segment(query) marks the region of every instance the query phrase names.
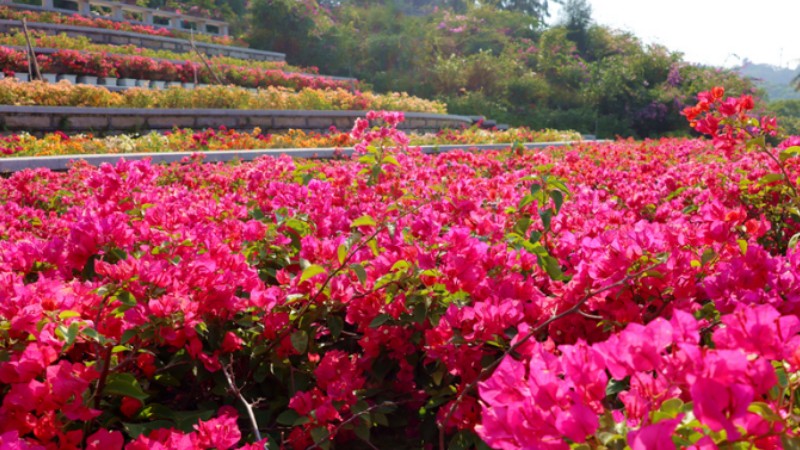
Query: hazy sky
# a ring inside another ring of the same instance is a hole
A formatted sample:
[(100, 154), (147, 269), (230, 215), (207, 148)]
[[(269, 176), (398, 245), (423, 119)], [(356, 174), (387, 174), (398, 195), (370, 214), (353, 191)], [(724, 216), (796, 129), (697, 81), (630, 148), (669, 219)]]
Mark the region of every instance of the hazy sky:
[[(727, 67), (740, 65), (740, 59), (748, 59), (757, 63), (766, 63), (794, 68), (800, 65), (800, 0), (588, 0), (592, 7), (594, 20), (598, 23), (631, 32), (647, 43), (659, 43), (674, 51), (682, 51), (687, 61)], [(560, 19), (560, 6), (556, 5), (551, 8), (551, 23)]]

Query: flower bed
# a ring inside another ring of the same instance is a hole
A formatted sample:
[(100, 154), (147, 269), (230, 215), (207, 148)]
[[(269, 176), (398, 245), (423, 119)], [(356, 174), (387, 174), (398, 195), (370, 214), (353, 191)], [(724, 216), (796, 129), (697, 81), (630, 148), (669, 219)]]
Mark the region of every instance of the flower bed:
[(238, 165), (120, 163), (95, 168), (77, 164), (66, 174), (29, 170), (0, 180), (0, 382), (0, 440), (23, 449), (43, 445), (62, 448), (230, 448), (254, 442), (245, 448), (358, 448), (364, 440), (373, 448), (486, 448), (481, 439), (496, 449), (593, 447), (630, 448), (779, 448), (799, 445), (796, 391), (800, 382), (800, 253), (792, 236), (800, 231), (795, 180), (800, 173), (798, 137), (773, 148), (757, 140), (772, 133), (769, 121), (759, 130), (741, 131), (747, 99), (725, 104), (709, 95), (706, 104), (688, 112), (697, 128), (710, 126), (716, 142), (681, 139), (582, 145), (542, 152), (449, 153), (427, 157), (407, 148), (407, 137), (395, 130), (400, 114), (378, 114), (389, 126), (371, 131), (363, 120), (352, 130), (360, 156), (352, 160), (325, 162), (270, 158)]
[[(204, 64), (188, 61), (180, 63), (166, 60), (157, 60), (142, 56), (101, 53), (90, 53), (74, 50), (59, 50), (53, 53), (36, 55), (41, 72), (82, 76), (112, 77), (171, 82), (195, 82), (207, 84), (216, 84), (219, 75), (221, 83), (253, 88), (276, 86), (286, 87), (298, 90), (305, 88), (322, 89), (357, 88), (358, 82), (349, 80), (338, 80), (326, 77), (287, 72), (280, 70), (232, 66), (223, 64), (215, 65), (213, 74)], [(25, 51), (0, 46), (0, 70), (10, 76), (15, 72), (28, 72), (28, 63)]]
[[(349, 133), (333, 130), (327, 133), (305, 132), (301, 130), (292, 130), (286, 133), (263, 134), (259, 128), (249, 132), (221, 128), (201, 130), (180, 129), (163, 134), (151, 133), (141, 136), (121, 135), (99, 138), (90, 134), (71, 136), (60, 132), (48, 134), (40, 138), (27, 134), (0, 137), (0, 157), (7, 156), (22, 157), (91, 154), (181, 152), (190, 151), (298, 148), (335, 148), (352, 147), (358, 142)], [(470, 128), (462, 130), (446, 130), (436, 134), (409, 134), (409, 145), (491, 144), (495, 143), (571, 141), (580, 139), (580, 133), (551, 130), (534, 131), (523, 128), (516, 128), (504, 131), (493, 131)]]
[(173, 87), (163, 90), (132, 88), (118, 93), (99, 87), (84, 85), (72, 85), (66, 82), (48, 83), (38, 81), (23, 83), (11, 78), (0, 80), (0, 105), (111, 107), (151, 108), (207, 108), (285, 110), (359, 110), (380, 109), (440, 113), (446, 113), (446, 106), (439, 102), (425, 100), (402, 93), (378, 94), (367, 92), (350, 92), (342, 89), (326, 90), (305, 88), (297, 92), (287, 88), (271, 87), (252, 92), (244, 88), (232, 86), (211, 86), (188, 89)]
[[(157, 50), (145, 48), (141, 48), (131, 44), (125, 45), (111, 45), (94, 43), (84, 36), (72, 37), (64, 33), (53, 35), (37, 30), (30, 30), (32, 45), (39, 48), (51, 48), (69, 50), (79, 50), (88, 52), (133, 55), (145, 57), (186, 61), (202, 62), (195, 53), (183, 53), (166, 50)], [(314, 74), (318, 74), (319, 70), (317, 67), (298, 67), (290, 65), (283, 61), (270, 61), (248, 60), (215, 55), (206, 57), (213, 66), (220, 65), (239, 66), (258, 69), (281, 70), (288, 72), (300, 72)], [(12, 34), (0, 35), (0, 45), (23, 47), (27, 45), (25, 36), (21, 31)]]
[[(71, 15), (64, 15), (59, 13), (16, 10), (5, 6), (0, 6), (0, 19), (9, 20), (21, 20), (25, 18), (29, 22), (35, 22), (59, 24), (124, 31), (148, 35), (185, 39), (189, 39), (190, 34), (152, 26), (131, 24), (127, 22), (115, 21), (99, 18), (89, 18), (77, 14)], [(246, 43), (239, 41), (235, 41), (229, 36), (213, 36), (198, 33), (193, 36), (196, 41), (224, 45), (235, 45), (241, 47), (247, 47)]]

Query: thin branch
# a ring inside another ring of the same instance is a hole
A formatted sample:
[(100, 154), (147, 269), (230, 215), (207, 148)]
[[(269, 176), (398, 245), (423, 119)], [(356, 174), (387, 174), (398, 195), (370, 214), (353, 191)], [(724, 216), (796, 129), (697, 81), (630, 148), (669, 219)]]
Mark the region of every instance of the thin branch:
[(238, 398), (245, 407), (247, 412), (257, 441), (261, 441), (262, 437), (258, 427), (258, 424), (253, 411), (253, 404), (247, 401), (241, 392), (241, 390), (235, 385), (232, 373), (231, 373), (230, 365), (232, 365), (232, 360), (229, 365), (223, 365), (222, 370), (229, 386), (231, 390)]
[[(367, 413), (384, 406), (397, 406), (400, 402), (387, 401), (371, 406), (356, 414), (354, 414), (346, 420), (342, 422), (318, 441), (316, 441), (305, 450), (312, 450), (328, 439), (335, 436), (341, 428)], [(365, 442), (373, 448), (375, 448), (370, 442)]]
[(665, 263), (663, 262), (658, 262), (639, 271), (628, 275), (616, 282), (597, 290), (588, 293), (579, 301), (573, 306), (562, 312), (552, 316), (539, 325), (530, 330), (527, 334), (511, 346), (497, 359), (491, 364), (482, 370), (480, 374), (461, 391), (450, 407), (444, 419), (440, 425), (439, 436), (439, 450), (445, 450), (445, 431), (446, 425), (452, 417), (458, 405), (464, 398), (467, 394), (476, 388), (478, 383), (487, 375), (491, 373), (506, 357), (513, 353), (535, 335), (552, 323), (574, 313), (579, 312), (581, 307), (591, 298), (595, 296), (621, 286), (655, 268)]

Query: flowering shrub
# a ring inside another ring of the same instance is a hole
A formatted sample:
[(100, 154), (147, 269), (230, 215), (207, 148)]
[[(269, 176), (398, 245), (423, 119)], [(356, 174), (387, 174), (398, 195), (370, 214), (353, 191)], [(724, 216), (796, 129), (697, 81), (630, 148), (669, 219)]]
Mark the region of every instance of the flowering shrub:
[[(195, 53), (182, 53), (166, 50), (158, 50), (138, 47), (132, 44), (124, 45), (112, 45), (92, 43), (86, 36), (70, 36), (65, 33), (61, 33), (54, 35), (39, 30), (30, 30), (29, 34), (33, 47), (69, 50), (78, 50), (97, 53), (108, 53), (128, 55), (135, 55), (145, 57), (186, 61), (202, 62)], [(270, 61), (246, 60), (218, 55), (208, 55), (204, 57), (214, 66), (220, 64), (265, 69), (278, 69), (288, 72), (318, 73), (319, 69), (315, 67), (299, 67), (290, 65), (284, 61)], [(5, 35), (0, 35), (0, 45), (24, 47), (28, 44), (23, 32), (13, 32)]]
[[(360, 142), (347, 133), (333, 129), (326, 133), (308, 132), (301, 130), (290, 130), (286, 133), (264, 134), (257, 128), (250, 132), (237, 131), (223, 127), (217, 130), (211, 129), (202, 130), (180, 129), (162, 134), (154, 132), (141, 136), (119, 135), (100, 138), (89, 135), (69, 136), (61, 132), (49, 133), (40, 138), (26, 133), (4, 137), (0, 137), (0, 156), (40, 156), (115, 153), (142, 153), (217, 150), (263, 149), (274, 148), (332, 148), (351, 147)], [(501, 143), (581, 140), (578, 133), (552, 130), (534, 131), (523, 128), (515, 128), (504, 131), (494, 131), (469, 128), (461, 130), (445, 130), (436, 134), (409, 134), (409, 145), (436, 145)]]
[[(181, 63), (164, 60), (155, 60), (148, 57), (102, 53), (89, 53), (73, 50), (60, 50), (48, 55), (38, 55), (37, 59), (42, 71), (65, 74), (128, 78), (163, 81), (180, 81), (185, 82), (216, 83), (217, 79), (205, 65), (189, 61)], [(214, 73), (221, 77), (221, 81), (243, 87), (266, 87), (275, 86), (286, 87), (298, 90), (305, 88), (318, 89), (355, 89), (359, 83), (348, 80), (343, 80), (297, 73), (289, 73), (279, 70), (265, 70), (247, 67), (237, 67), (219, 63), (214, 69)], [(5, 47), (0, 47), (0, 71), (8, 73), (29, 71), (25, 51)]]
[[(361, 119), (352, 130), (358, 154), (352, 159), (318, 162), (269, 157), (245, 164), (203, 164), (200, 157), (164, 167), (140, 160), (95, 168), (78, 162), (68, 173), (25, 171), (0, 180), (0, 396), (0, 440), (15, 447), (104, 448), (325, 448), (396, 448), (401, 441), (411, 448), (632, 448), (791, 448), (798, 445), (800, 350), (800, 250), (789, 244), (784, 251), (761, 243), (772, 224), (743, 198), (767, 189), (745, 181), (775, 169), (772, 157), (741, 148), (734, 159), (706, 140), (622, 141), (534, 151), (420, 154), (396, 128), (402, 113), (372, 113), (387, 126), (371, 128)], [(797, 158), (785, 158), (784, 170), (795, 179), (800, 173)]]
[(134, 87), (121, 92), (111, 92), (102, 87), (83, 85), (72, 85), (67, 82), (52, 83), (38, 82), (23, 83), (11, 78), (0, 80), (0, 104), (15, 105), (161, 108), (200, 108), (302, 110), (352, 110), (387, 109), (419, 112), (446, 113), (446, 106), (439, 102), (426, 100), (400, 93), (379, 94), (359, 91), (352, 92), (341, 89), (322, 89), (304, 88), (296, 92), (292, 89), (280, 87), (268, 87), (253, 93), (242, 87), (217, 85), (188, 89), (173, 87), (163, 90), (152, 90)]
[[(70, 16), (56, 13), (18, 10), (4, 6), (0, 6), (0, 19), (7, 20), (16, 20), (20, 21), (24, 18), (29, 22), (35, 22), (59, 24), (124, 31), (156, 36), (186, 39), (190, 38), (190, 33), (175, 31), (164, 28), (134, 24), (122, 21), (116, 21), (95, 17), (86, 17), (76, 14)], [(235, 42), (230, 36), (217, 36), (202, 34), (194, 34), (194, 39), (198, 41), (222, 45), (231, 45)], [(236, 46), (247, 47), (244, 42), (236, 41)]]

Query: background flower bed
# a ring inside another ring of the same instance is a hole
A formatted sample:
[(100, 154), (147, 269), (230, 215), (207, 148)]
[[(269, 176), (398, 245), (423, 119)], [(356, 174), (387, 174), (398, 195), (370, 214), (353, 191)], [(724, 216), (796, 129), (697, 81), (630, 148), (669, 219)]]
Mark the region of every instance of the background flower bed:
[(219, 85), (187, 89), (176, 87), (160, 90), (133, 88), (117, 93), (101, 87), (82, 85), (73, 85), (63, 81), (55, 84), (37, 81), (24, 83), (11, 78), (0, 80), (0, 105), (111, 107), (155, 108), (199, 108), (301, 110), (355, 110), (386, 109), (419, 112), (446, 113), (446, 106), (439, 102), (425, 100), (402, 93), (378, 94), (367, 92), (350, 92), (342, 89), (326, 90), (304, 88), (297, 92), (288, 88), (270, 87), (253, 92), (241, 87)]
[[(406, 147), (406, 137), (391, 127), (372, 130), (361, 120), (353, 131), (360, 157), (327, 162), (267, 158), (241, 165), (205, 165), (196, 160), (165, 166), (130, 161), (96, 168), (78, 164), (67, 174), (28, 170), (0, 180), (0, 340), (2, 344), (0, 434), (5, 442), (76, 448), (87, 442), (90, 448), (229, 448), (264, 438), (271, 448), (353, 448), (365, 440), (375, 447), (485, 448), (479, 437), (495, 448), (609, 446), (632, 449), (755, 445), (762, 449), (796, 445), (798, 407), (800, 254), (791, 239), (800, 229), (785, 182), (800, 176), (795, 137), (776, 148), (727, 148), (729, 118), (723, 118), (714, 141), (680, 139), (581, 145), (565, 149), (424, 155)], [(695, 124), (707, 124), (708, 103), (692, 113)], [(369, 115), (395, 124), (399, 114)], [(737, 117), (746, 101), (730, 104)], [(772, 177), (780, 167), (789, 177)]]
[[(318, 148), (351, 147), (358, 142), (349, 133), (333, 130), (327, 133), (306, 132), (301, 130), (291, 130), (287, 133), (273, 134), (263, 134), (260, 129), (245, 132), (222, 128), (201, 130), (180, 129), (162, 134), (153, 132), (142, 136), (130, 135), (119, 135), (100, 138), (89, 135), (70, 136), (63, 133), (50, 133), (40, 138), (27, 134), (0, 137), (0, 156), (40, 156), (117, 153), (137, 153), (282, 148)], [(579, 133), (567, 131), (549, 130), (535, 131), (523, 128), (515, 128), (503, 131), (471, 128), (460, 130), (445, 130), (435, 134), (409, 134), (410, 145), (490, 144), (495, 143), (570, 141), (582, 139)]]
[[(20, 20), (24, 18), (29, 22), (39, 22), (108, 29), (158, 36), (185, 39), (189, 39), (191, 34), (163, 28), (132, 24), (127, 22), (119, 22), (101, 18), (91, 18), (78, 15), (65, 15), (57, 13), (16, 10), (5, 6), (0, 6), (0, 19), (7, 20)], [(193, 35), (196, 41), (224, 45), (234, 45), (246, 48), (246, 43), (239, 41), (235, 41), (229, 36), (215, 36), (197, 33)]]
[[(340, 80), (319, 76), (310, 76), (306, 74), (286, 72), (281, 70), (231, 66), (226, 64), (216, 64), (211, 72), (204, 64), (187, 61), (182, 63), (163, 60), (155, 60), (150, 57), (104, 53), (91, 53), (75, 50), (59, 50), (52, 54), (36, 55), (41, 73), (48, 73), (126, 78), (161, 81), (194, 82), (209, 84), (231, 84), (244, 87), (261, 88), (273, 86), (286, 87), (298, 90), (303, 88), (324, 89), (335, 89), (339, 88), (356, 89), (359, 84), (353, 80)], [(14, 72), (28, 72), (28, 63), (25, 51), (7, 47), (0, 47), (0, 71), (12, 76)]]

